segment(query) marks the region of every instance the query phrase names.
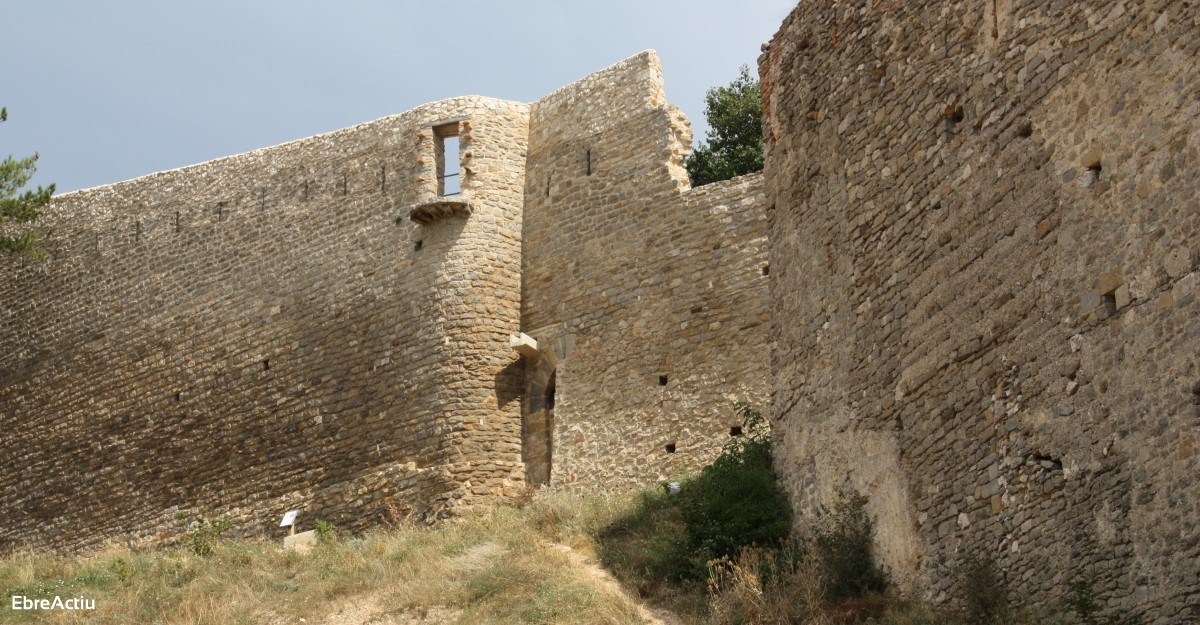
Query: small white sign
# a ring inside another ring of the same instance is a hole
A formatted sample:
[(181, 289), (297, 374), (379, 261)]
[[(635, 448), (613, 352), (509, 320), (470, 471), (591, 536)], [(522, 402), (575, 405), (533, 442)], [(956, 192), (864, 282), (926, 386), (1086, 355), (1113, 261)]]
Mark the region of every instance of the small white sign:
[(280, 524), (280, 527), (285, 527), (293, 525), (299, 511), (297, 510), (293, 510), (286, 512)]

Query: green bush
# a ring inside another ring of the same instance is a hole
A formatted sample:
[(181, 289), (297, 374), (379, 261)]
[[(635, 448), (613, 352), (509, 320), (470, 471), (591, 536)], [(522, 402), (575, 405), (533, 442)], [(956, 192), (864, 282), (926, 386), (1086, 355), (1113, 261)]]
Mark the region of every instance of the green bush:
[(755, 545), (766, 548), (776, 548), (783, 544), (790, 530), (792, 515), (786, 495), (777, 482), (773, 471), (770, 434), (763, 417), (745, 402), (733, 406), (744, 422), (743, 435), (731, 438), (716, 461), (704, 468), (697, 477), (684, 483), (676, 497), (686, 532), (685, 546), (689, 563), (687, 574), (694, 577), (707, 576), (707, 561), (718, 558), (737, 556), (741, 548)]
[(192, 528), (183, 539), (183, 546), (197, 556), (206, 557), (212, 554), (215, 545), (221, 537), (233, 524), (233, 520), (223, 509), (219, 509), (211, 516), (199, 515)]
[(603, 532), (601, 541), (613, 544), (630, 540), (639, 546), (638, 568), (652, 578), (674, 582), (707, 579), (709, 560), (737, 556), (742, 548), (752, 546), (774, 549), (784, 544), (790, 530), (791, 512), (786, 495), (776, 482), (772, 467), (770, 433), (764, 418), (748, 404), (740, 402), (733, 407), (743, 422), (743, 435), (732, 437), (715, 460), (696, 476), (683, 482), (674, 494), (668, 488), (643, 494), (640, 504), (633, 513), (614, 523)]
[(314, 528), (316, 537), (319, 543), (326, 544), (335, 542), (336, 538), (336, 529), (332, 523), (320, 519), (314, 520)]
[(598, 554), (602, 563), (627, 588), (635, 589), (638, 596), (681, 615), (688, 614), (698, 619), (703, 615), (705, 588), (699, 580), (690, 577), (693, 568), (687, 551), (686, 528), (681, 520), (677, 494), (671, 494), (664, 488), (642, 490), (630, 506), (628, 512), (615, 518), (597, 533)]
[(831, 510), (823, 509), (813, 528), (810, 539), (814, 555), (820, 562), (827, 579), (826, 586), (826, 597), (832, 601), (885, 592), (887, 582), (886, 575), (874, 558), (874, 529), (873, 522), (866, 510), (867, 498), (856, 493), (843, 492), (836, 506)]
[(874, 526), (866, 510), (866, 498), (856, 494), (842, 493), (832, 510), (824, 509), (793, 539), (774, 549), (744, 548), (736, 558), (724, 557), (709, 563), (709, 607), (715, 625), (775, 625), (781, 623), (882, 623), (895, 601), (885, 594), (887, 578), (875, 561), (873, 550)]

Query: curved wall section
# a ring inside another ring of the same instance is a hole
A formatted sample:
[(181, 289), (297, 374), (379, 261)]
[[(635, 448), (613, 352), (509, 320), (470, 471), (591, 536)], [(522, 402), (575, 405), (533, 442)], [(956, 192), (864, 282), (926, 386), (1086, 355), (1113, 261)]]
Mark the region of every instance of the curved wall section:
[[(283, 511), (300, 507), (302, 524), (317, 517), (354, 530), (393, 516), (439, 517), (487, 498), (514, 494), (521, 483), (519, 409), (512, 399), (514, 361), (503, 342), (519, 326), (519, 235), (528, 106), (484, 98), (456, 98), (329, 134), (57, 198), (43, 221), (49, 261), (2, 258), (0, 290), (0, 505), (5, 512), (0, 549), (23, 545), (76, 549), (116, 536), (134, 543), (172, 541), (185, 530), (187, 516), (218, 508), (228, 509), (245, 533), (272, 531)], [(408, 220), (407, 209), (437, 193), (430, 129), (451, 120), (461, 125), (463, 193), (474, 213), (423, 225)]]

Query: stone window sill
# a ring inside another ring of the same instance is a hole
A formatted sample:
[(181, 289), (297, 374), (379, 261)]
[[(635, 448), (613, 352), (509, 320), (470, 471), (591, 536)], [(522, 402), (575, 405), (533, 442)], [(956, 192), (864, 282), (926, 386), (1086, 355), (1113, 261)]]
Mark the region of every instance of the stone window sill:
[(437, 220), (457, 216), (468, 217), (472, 211), (469, 203), (466, 199), (459, 197), (438, 197), (416, 204), (409, 209), (409, 217), (412, 221), (424, 225), (428, 225)]

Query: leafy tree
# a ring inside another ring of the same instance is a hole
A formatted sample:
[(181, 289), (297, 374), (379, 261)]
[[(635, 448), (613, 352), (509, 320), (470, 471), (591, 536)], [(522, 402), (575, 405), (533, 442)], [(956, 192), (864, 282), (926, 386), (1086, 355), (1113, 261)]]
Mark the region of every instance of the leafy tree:
[(706, 95), (705, 117), (711, 129), (706, 134), (706, 140), (687, 157), (685, 164), (694, 187), (763, 170), (762, 105), (759, 80), (751, 75), (748, 67), (744, 65), (740, 68), (740, 76), (727, 86), (710, 89)]
[[(50, 200), (55, 188), (54, 183), (45, 188), (40, 186), (35, 190), (20, 191), (35, 173), (38, 154), (25, 158), (16, 160), (10, 155), (0, 162), (0, 225), (11, 223), (29, 223), (40, 217), (42, 210)], [(37, 245), (39, 233), (31, 229), (15, 233), (0, 234), (0, 250), (21, 253), (36, 257), (41, 255)], [(0, 123), (7, 120), (7, 108), (0, 108)]]

